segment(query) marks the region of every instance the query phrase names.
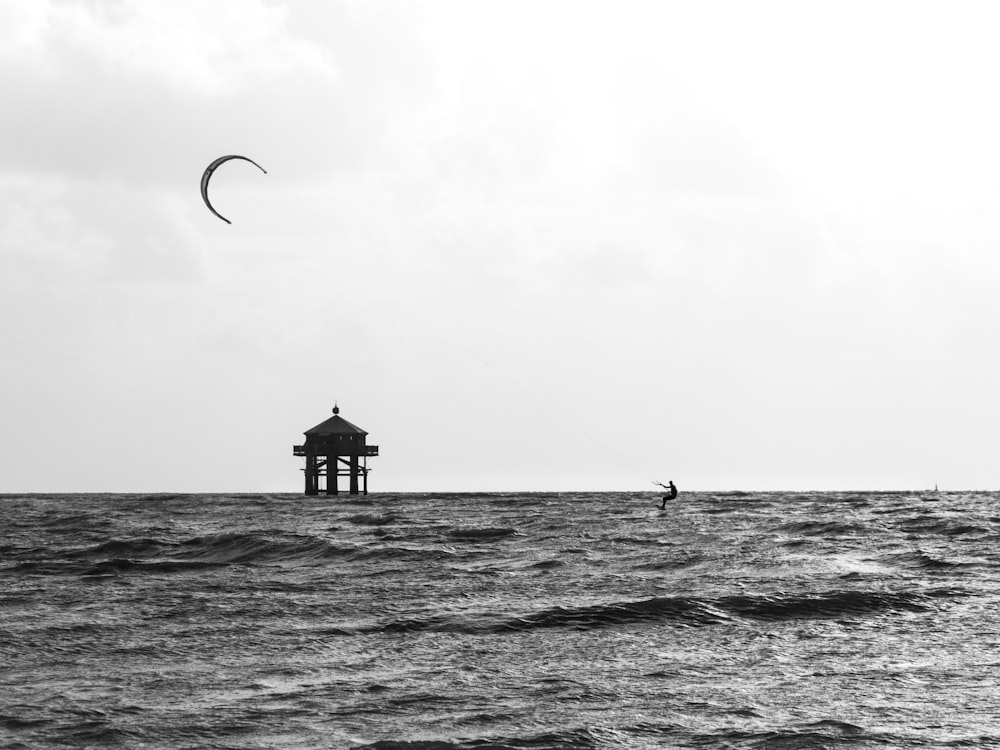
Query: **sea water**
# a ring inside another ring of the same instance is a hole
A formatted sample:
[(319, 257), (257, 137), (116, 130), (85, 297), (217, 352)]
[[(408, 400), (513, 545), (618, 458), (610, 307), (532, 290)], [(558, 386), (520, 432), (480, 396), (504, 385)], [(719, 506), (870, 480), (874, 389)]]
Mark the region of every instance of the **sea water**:
[(430, 750), (501, 748), (807, 748), (1000, 747), (1000, 516), (997, 492), (684, 493), (661, 512), (658, 496), (647, 493), (377, 494), (365, 497), (281, 495), (10, 495), (0, 497), (0, 746), (7, 748), (363, 748)]

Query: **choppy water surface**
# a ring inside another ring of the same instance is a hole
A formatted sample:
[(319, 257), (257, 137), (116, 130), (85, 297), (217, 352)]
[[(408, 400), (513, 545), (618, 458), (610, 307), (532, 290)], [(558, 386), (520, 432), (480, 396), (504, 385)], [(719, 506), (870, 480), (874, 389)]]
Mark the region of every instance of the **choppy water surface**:
[(462, 748), (655, 748), (1000, 747), (999, 513), (996, 493), (683, 494), (662, 513), (653, 494), (545, 494), (372, 495), (362, 499), (266, 495), (56, 495), (0, 497), (0, 746), (11, 748)]

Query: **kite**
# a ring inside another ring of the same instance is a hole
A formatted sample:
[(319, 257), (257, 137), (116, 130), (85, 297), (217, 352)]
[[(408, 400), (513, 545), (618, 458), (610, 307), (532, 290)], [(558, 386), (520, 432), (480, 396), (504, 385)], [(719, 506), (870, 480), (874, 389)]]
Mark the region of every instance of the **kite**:
[(267, 172), (257, 163), (247, 157), (239, 155), (229, 155), (218, 158), (209, 164), (201, 178), (201, 195), (206, 205), (211, 212), (228, 224), (233, 223), (216, 211), (212, 205), (208, 197), (208, 188), (209, 182), (214, 172), (219, 166), (227, 161), (234, 159), (241, 159), (249, 162), (266, 174)]

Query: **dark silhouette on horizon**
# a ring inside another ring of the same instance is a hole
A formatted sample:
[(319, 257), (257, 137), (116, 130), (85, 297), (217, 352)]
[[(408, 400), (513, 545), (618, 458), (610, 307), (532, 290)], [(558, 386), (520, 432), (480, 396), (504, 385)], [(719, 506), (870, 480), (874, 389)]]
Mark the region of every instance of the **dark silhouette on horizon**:
[(661, 503), (660, 510), (665, 509), (666, 501), (675, 499), (678, 495), (678, 491), (672, 479), (667, 485), (657, 482), (658, 485), (669, 491), (669, 495), (663, 496)]
[(293, 446), (293, 455), (306, 457), (304, 495), (314, 495), (324, 493), (328, 495), (339, 495), (338, 476), (349, 477), (349, 494), (359, 495), (359, 477), (362, 481), (361, 492), (368, 495), (368, 476), (367, 457), (378, 456), (378, 446), (366, 444), (367, 432), (339, 416), (339, 408), (335, 405), (332, 410), (334, 416), (305, 432), (305, 444)]

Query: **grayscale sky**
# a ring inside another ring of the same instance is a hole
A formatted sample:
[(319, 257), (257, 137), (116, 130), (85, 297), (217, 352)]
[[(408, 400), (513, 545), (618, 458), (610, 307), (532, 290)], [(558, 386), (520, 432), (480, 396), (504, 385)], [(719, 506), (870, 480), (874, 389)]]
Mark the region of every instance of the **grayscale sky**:
[[(0, 491), (299, 491), (302, 461), (291, 454), (303, 431), (327, 418), (334, 403), (381, 448), (369, 481), (376, 490), (644, 490), (672, 478), (683, 490), (997, 488), (1000, 279), (1000, 7), (990, 2), (715, 2), (211, 0), (0, 0), (0, 387)], [(247, 155), (269, 171), (230, 161), (212, 180), (212, 202), (233, 224), (216, 219), (199, 199), (199, 179), (210, 160), (231, 153)]]

